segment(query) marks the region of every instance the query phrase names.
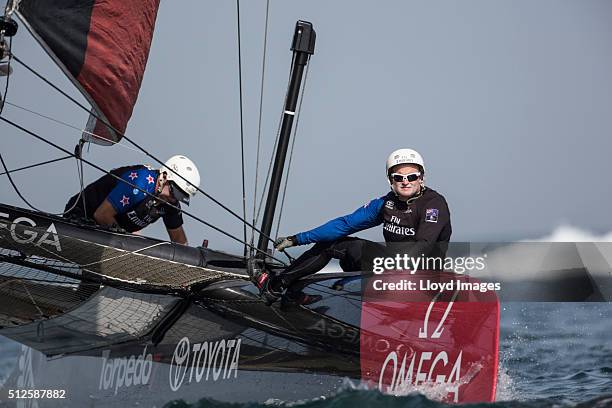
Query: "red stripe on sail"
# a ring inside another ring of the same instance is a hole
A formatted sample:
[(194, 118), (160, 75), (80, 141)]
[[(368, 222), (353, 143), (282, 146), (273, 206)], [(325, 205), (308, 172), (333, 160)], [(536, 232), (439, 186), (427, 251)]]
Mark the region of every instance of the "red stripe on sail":
[[(146, 66), (159, 4), (159, 0), (145, 0), (136, 2), (120, 0), (97, 0), (93, 6), (90, 29), (87, 38), (87, 47), (83, 66), (77, 79), (96, 105), (96, 110), (102, 114), (115, 129), (124, 133), (136, 102)], [(105, 125), (98, 121), (94, 133), (116, 143), (122, 137), (107, 130)]]

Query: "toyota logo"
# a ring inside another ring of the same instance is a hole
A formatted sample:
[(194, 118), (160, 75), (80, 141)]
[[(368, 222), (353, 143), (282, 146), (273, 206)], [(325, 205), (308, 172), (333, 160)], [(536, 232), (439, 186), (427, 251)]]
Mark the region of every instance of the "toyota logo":
[(169, 380), (170, 386), (173, 391), (177, 391), (182, 385), (188, 366), (190, 347), (189, 339), (184, 336), (176, 346), (170, 365), (169, 374)]

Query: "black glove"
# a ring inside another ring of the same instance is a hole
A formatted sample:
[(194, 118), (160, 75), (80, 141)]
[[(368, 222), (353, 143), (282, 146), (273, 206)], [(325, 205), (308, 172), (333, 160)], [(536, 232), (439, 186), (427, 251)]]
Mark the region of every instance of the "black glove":
[(279, 237), (275, 240), (274, 245), (276, 250), (281, 251), (285, 250), (287, 248), (297, 245), (297, 241), (295, 237), (296, 236), (291, 236), (287, 237)]

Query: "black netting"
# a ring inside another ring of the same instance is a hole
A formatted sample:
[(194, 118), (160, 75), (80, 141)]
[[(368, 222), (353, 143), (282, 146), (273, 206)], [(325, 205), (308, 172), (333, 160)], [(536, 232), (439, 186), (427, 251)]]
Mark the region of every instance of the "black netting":
[[(143, 253), (172, 243), (143, 240), (142, 246), (134, 250), (125, 250), (57, 233), (50, 233), (44, 229), (22, 224), (12, 224), (10, 231), (5, 231), (0, 237), (0, 254), (3, 260), (9, 258), (14, 264), (42, 270), (52, 269), (53, 273), (78, 279), (105, 280), (106, 285), (114, 282), (125, 287), (132, 285), (137, 290), (154, 289), (164, 291), (186, 290), (193, 285), (233, 277), (235, 274), (158, 258)], [(16, 275), (28, 279), (35, 278), (36, 274), (30, 270), (18, 272), (20, 268), (4, 267), (0, 271), (0, 276)], [(23, 277), (22, 272), (28, 275)]]

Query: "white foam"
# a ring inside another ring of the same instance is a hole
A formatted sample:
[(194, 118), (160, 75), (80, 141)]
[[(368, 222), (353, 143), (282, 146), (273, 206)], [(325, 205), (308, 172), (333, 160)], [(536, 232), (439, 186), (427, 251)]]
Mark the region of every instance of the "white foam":
[(569, 225), (560, 225), (553, 230), (551, 234), (540, 238), (523, 240), (523, 242), (612, 242), (612, 231), (602, 235), (598, 235), (583, 229)]

